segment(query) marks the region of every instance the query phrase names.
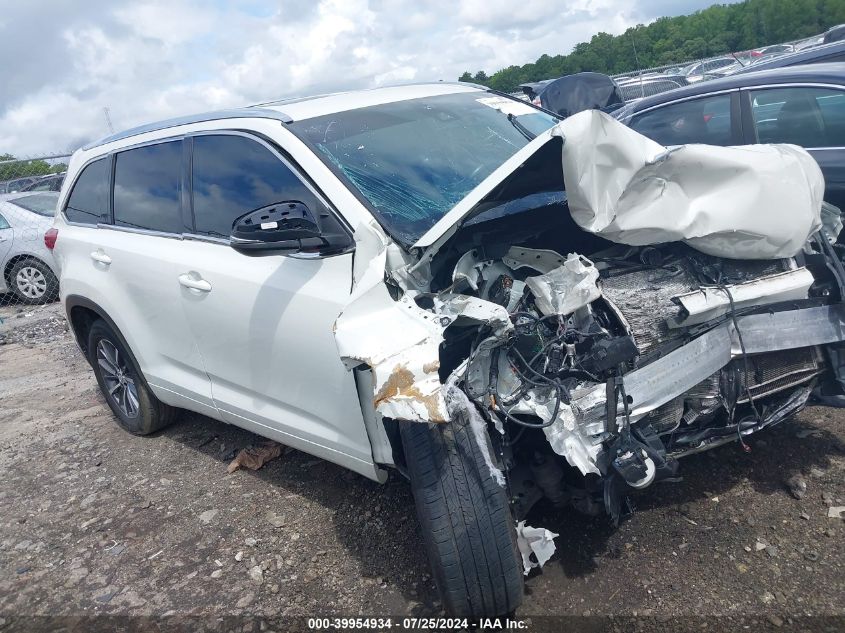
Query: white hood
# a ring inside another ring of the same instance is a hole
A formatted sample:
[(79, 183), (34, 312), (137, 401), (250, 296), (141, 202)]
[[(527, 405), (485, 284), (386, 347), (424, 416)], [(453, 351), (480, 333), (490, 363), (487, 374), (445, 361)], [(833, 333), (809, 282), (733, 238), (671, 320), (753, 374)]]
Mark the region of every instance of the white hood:
[(767, 259), (790, 257), (798, 253), (808, 238), (819, 229), (824, 180), (816, 161), (802, 148), (791, 145), (755, 145), (736, 147), (689, 145), (666, 148), (636, 132), (603, 113), (593, 110), (576, 114), (536, 138), (495, 171), (418, 240), (414, 246), (427, 250), (424, 256), (431, 257), (467, 219), (476, 214), (480, 202), (496, 198), (496, 193), (521, 177), (519, 169), (557, 137), (562, 137), (562, 170), (571, 216), (580, 227), (614, 242), (637, 245), (682, 241), (703, 252), (724, 258)]

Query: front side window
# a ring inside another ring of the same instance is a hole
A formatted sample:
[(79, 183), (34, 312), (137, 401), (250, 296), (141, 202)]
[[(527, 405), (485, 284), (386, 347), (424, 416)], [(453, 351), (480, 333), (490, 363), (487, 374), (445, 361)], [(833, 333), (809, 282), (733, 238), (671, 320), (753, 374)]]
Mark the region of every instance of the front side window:
[(65, 209), (65, 216), (69, 221), (86, 224), (109, 223), (109, 174), (110, 162), (109, 158), (101, 158), (87, 165), (82, 171), (73, 188)]
[(192, 181), (194, 221), (196, 233), (225, 238), (230, 236), (234, 221), (248, 212), (279, 202), (296, 200), (303, 203), (316, 213), (320, 204), (316, 197), (290, 169), (270, 150), (255, 140), (236, 135), (202, 135), (193, 137)]
[(790, 143), (810, 148), (817, 147), (845, 147), (845, 91), (830, 88), (804, 87), (794, 87), (765, 89), (750, 91), (752, 117), (758, 143)]
[(181, 214), (180, 195), (180, 176), (182, 149), (182, 141), (172, 141), (119, 152), (116, 157), (114, 184), (114, 225), (171, 233), (182, 234), (185, 230)]
[(631, 128), (665, 146), (699, 143), (722, 146), (732, 145), (730, 94), (721, 94), (672, 104), (649, 111), (634, 117), (629, 124)]
[(303, 120), (290, 125), (293, 130), (314, 145), (325, 162), (340, 172), (355, 190), (365, 198), (379, 221), (394, 238), (403, 243), (412, 244), (498, 167), (522, 148), (536, 135), (552, 127), (557, 120), (524, 102), (477, 91), (413, 99), (355, 109)]

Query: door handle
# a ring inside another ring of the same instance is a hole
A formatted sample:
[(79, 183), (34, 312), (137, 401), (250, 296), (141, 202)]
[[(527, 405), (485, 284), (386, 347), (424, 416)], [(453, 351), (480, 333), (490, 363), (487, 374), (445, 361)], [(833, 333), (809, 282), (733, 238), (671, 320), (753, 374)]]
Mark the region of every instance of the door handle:
[(93, 261), (107, 265), (111, 264), (112, 261), (110, 257), (100, 250), (90, 252), (90, 256)]
[(205, 292), (211, 291), (212, 285), (207, 281), (201, 278), (196, 278), (189, 274), (181, 274), (178, 278), (180, 284), (184, 287), (194, 290)]

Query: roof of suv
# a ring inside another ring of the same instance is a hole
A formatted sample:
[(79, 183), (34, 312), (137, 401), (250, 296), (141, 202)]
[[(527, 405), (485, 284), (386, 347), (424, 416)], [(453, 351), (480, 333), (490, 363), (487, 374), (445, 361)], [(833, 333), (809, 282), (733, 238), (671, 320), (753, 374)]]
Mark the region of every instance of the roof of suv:
[(202, 113), (154, 122), (119, 132), (87, 145), (82, 149), (87, 150), (112, 142), (145, 133), (193, 123), (223, 119), (255, 117), (277, 119), (286, 123), (359, 108), (432, 96), (486, 90), (485, 87), (467, 83), (453, 82), (432, 82), (392, 86), (299, 98), (285, 99), (260, 103), (248, 107)]
[(663, 92), (640, 100), (616, 112), (616, 116), (621, 119), (651, 107), (680, 99), (713, 93), (719, 91), (754, 86), (795, 82), (800, 83), (813, 82), (845, 85), (845, 62), (832, 62), (789, 67), (738, 74), (696, 83), (688, 86)]

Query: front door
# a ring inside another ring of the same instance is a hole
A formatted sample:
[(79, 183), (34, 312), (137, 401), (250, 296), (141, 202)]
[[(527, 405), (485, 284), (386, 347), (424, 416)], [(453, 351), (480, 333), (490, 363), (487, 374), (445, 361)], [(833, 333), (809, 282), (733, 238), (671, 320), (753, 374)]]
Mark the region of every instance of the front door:
[(213, 400), (225, 420), (364, 473), (372, 474), (372, 457), (353, 377), (339, 359), (332, 330), (333, 324), (349, 297), (352, 281), (352, 253), (328, 257), (301, 255), (245, 256), (225, 244), (234, 220), (249, 211), (285, 200), (298, 200), (313, 209), (323, 208), (320, 198), (294, 172), (272, 147), (255, 138), (241, 134), (213, 133), (192, 137), (192, 195), (196, 240), (185, 241), (181, 255), (182, 302), (212, 384)]

